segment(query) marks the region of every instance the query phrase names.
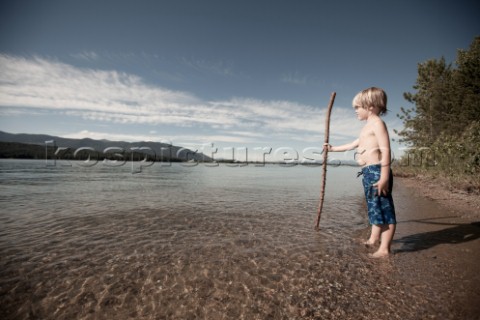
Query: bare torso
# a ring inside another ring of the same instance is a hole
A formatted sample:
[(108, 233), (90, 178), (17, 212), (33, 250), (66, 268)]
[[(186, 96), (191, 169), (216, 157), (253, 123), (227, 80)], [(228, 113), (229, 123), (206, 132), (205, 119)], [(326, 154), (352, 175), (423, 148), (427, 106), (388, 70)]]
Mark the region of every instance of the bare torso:
[[(356, 154), (355, 158), (358, 164), (362, 166), (377, 164), (381, 162), (381, 152), (379, 147), (378, 140), (374, 132), (374, 122), (366, 124), (363, 128), (360, 133), (359, 139), (359, 143)], [(375, 121), (381, 121), (380, 119)]]

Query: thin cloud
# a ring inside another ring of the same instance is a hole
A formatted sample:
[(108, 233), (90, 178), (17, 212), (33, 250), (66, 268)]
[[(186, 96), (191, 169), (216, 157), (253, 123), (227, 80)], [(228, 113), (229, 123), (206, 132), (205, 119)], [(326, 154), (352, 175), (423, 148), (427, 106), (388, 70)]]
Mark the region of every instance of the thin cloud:
[(79, 53), (73, 54), (70, 56), (76, 59), (90, 61), (98, 61), (100, 57), (96, 52), (90, 51), (84, 51)]
[(237, 74), (234, 70), (233, 63), (221, 60), (215, 61), (211, 61), (203, 59), (182, 57), (180, 60), (181, 63), (186, 66), (193, 69), (198, 72), (202, 73), (213, 74), (224, 76), (237, 76)]
[(306, 85), (308, 81), (308, 77), (306, 76), (300, 76), (296, 71), (295, 73), (291, 74), (293, 73), (283, 74), (281, 77), (281, 82), (298, 85)]
[(324, 81), (312, 76), (300, 74), (297, 70), (294, 72), (286, 73), (281, 75), (280, 80), (280, 82), (301, 86), (310, 85), (324, 85)]
[[(26, 58), (0, 54), (0, 111), (11, 115), (15, 112), (20, 113), (30, 113), (34, 110), (45, 112), (59, 112), (65, 115), (105, 123), (161, 125), (208, 129), (211, 134), (206, 136), (189, 136), (194, 141), (214, 141), (248, 143), (256, 140), (298, 140), (308, 141), (313, 137), (323, 134), (325, 110), (289, 101), (265, 101), (257, 99), (238, 97), (220, 101), (205, 101), (188, 92), (177, 91), (149, 84), (137, 76), (113, 70), (99, 70), (79, 68), (60, 62), (37, 57)], [(361, 125), (356, 119), (350, 109), (335, 108), (332, 118), (332, 127), (345, 134), (357, 136)], [(76, 136), (82, 134), (93, 138), (97, 136), (95, 132), (83, 131)], [(91, 55), (85, 52), (86, 58)], [(108, 138), (103, 133), (102, 138)]]

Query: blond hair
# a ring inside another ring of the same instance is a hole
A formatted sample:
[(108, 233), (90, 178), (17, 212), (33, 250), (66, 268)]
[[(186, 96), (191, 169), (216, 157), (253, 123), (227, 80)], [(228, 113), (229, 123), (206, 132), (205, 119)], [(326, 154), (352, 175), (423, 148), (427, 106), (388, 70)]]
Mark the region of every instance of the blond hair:
[(379, 110), (379, 114), (382, 115), (387, 113), (387, 96), (383, 89), (375, 87), (370, 87), (370, 88), (363, 90), (356, 95), (353, 100), (352, 103), (354, 107), (357, 106), (364, 108), (362, 109), (367, 109), (370, 107), (378, 107), (380, 111)]

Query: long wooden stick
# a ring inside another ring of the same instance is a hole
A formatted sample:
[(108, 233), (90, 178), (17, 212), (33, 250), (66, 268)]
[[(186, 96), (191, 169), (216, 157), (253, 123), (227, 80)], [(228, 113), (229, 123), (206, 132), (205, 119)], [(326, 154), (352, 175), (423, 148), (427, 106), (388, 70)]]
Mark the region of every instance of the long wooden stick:
[[(323, 171), (322, 183), (321, 188), (319, 204), (317, 214), (316, 226), (315, 227), (318, 231), (323, 206), (325, 193), (326, 177), (327, 167), (328, 155), (328, 151), (326, 148), (323, 152), (323, 161), (322, 165)], [(330, 118), (336, 94), (336, 92), (332, 92), (329, 103), (327, 111), (325, 126), (325, 138), (324, 143), (327, 144), (329, 143)]]

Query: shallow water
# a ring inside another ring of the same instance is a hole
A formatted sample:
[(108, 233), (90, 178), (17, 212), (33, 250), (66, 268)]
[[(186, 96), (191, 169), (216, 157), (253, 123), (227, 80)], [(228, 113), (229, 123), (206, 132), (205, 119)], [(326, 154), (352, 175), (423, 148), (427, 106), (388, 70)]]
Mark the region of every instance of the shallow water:
[[(2, 318), (11, 319), (250, 319), (283, 319), (306, 318), (340, 319), (379, 318), (395, 314), (405, 317), (411, 311), (395, 312), (399, 305), (410, 299), (410, 307), (423, 304), (392, 277), (382, 276), (393, 273), (395, 265), (389, 262), (380, 264), (370, 261), (355, 242), (366, 226), (360, 182), (354, 178), (358, 169), (351, 167), (329, 167), (326, 200), (319, 233), (313, 229), (319, 197), (321, 167), (267, 165), (261, 168), (251, 165), (241, 167), (174, 164), (168, 166), (157, 163), (133, 175), (130, 166), (108, 167), (101, 164), (86, 168), (74, 162), (71, 167), (47, 167), (43, 161), (0, 160), (0, 301)], [(399, 301), (398, 292), (388, 292), (393, 287), (402, 292)], [(373, 306), (383, 308), (380, 314)]]

